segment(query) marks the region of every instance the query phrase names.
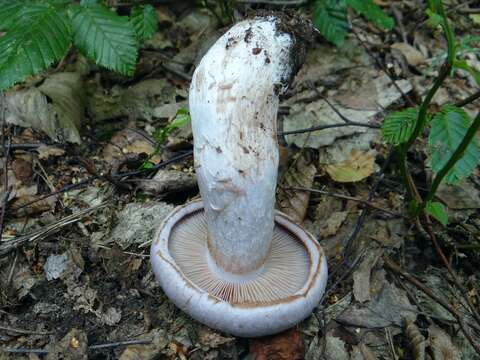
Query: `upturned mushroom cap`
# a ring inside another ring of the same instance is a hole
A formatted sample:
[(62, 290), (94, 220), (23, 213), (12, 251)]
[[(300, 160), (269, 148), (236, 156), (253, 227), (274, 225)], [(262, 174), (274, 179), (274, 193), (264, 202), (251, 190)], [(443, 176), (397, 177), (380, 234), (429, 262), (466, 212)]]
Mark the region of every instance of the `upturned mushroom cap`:
[(155, 275), (165, 293), (175, 305), (198, 321), (208, 326), (237, 336), (254, 337), (273, 334), (292, 327), (310, 315), (312, 311), (318, 304), (324, 292), (327, 279), (327, 263), (322, 249), (313, 237), (285, 215), (278, 212), (275, 217), (275, 225), (271, 253), (261, 270), (247, 278), (217, 273), (209, 258), (207, 244), (207, 225), (202, 201), (196, 201), (176, 208), (164, 221), (157, 233), (151, 248), (151, 259)]
[(211, 327), (239, 336), (253, 337), (275, 333), (293, 326), (309, 315), (320, 300), (324, 292), (327, 276), (326, 260), (322, 250), (314, 238), (285, 215), (274, 210), (278, 165), (277, 125), (278, 95), (286, 89), (298, 66), (297, 60), (301, 48), (296, 37), (288, 31), (281, 20), (271, 16), (243, 21), (234, 26), (214, 44), (204, 57), (194, 73), (189, 98), (194, 140), (194, 153), (196, 172), (202, 200), (177, 208), (162, 224), (151, 247), (151, 261), (156, 276), (167, 296), (180, 308), (197, 320)]

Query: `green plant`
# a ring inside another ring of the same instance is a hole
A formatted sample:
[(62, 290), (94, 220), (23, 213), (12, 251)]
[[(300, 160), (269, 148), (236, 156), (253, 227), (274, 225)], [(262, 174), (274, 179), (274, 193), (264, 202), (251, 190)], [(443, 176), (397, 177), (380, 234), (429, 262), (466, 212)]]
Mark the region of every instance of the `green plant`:
[(0, 37), (0, 91), (8, 88), (16, 83), (24, 80), (27, 76), (39, 73), (64, 57), (73, 43), (82, 54), (102, 66), (125, 75), (133, 75), (135, 68), (139, 43), (152, 36), (156, 29), (156, 17), (154, 9), (149, 5), (133, 7), (130, 17), (120, 16), (97, 0), (83, 0), (78, 4), (65, 0), (0, 0), (0, 31), (7, 33)]
[(393, 27), (394, 23), (393, 19), (384, 13), (379, 6), (375, 4), (373, 0), (316, 0), (314, 5), (313, 22), (322, 35), (329, 41), (338, 46), (342, 45), (344, 41), (349, 28), (347, 13), (348, 7), (383, 29), (389, 30)]
[(174, 130), (183, 126), (187, 124), (191, 121), (190, 115), (188, 110), (184, 108), (180, 108), (177, 112), (174, 118), (168, 124), (163, 127), (158, 129), (154, 132), (153, 137), (155, 140), (155, 145), (153, 151), (144, 162), (141, 167), (143, 169), (147, 169), (153, 167), (153, 165), (150, 161), (151, 159), (160, 153), (162, 145), (165, 143), (168, 137), (172, 132)]
[[(443, 182), (450, 185), (454, 185), (472, 173), (480, 161), (480, 149), (475, 135), (480, 127), (480, 112), (473, 121), (468, 114), (462, 109), (453, 105), (445, 105), (438, 113), (429, 113), (429, 106), (432, 99), (447, 77), (451, 75), (453, 69), (459, 68), (458, 49), (460, 48), (456, 42), (441, 0), (430, 0), (429, 5), (429, 14), (432, 23), (442, 28), (448, 44), (448, 49), (438, 75), (420, 106), (396, 112), (386, 117), (382, 127), (384, 139), (395, 146), (399, 159), (399, 166), (416, 214), (425, 211), (444, 225), (448, 224), (448, 215), (442, 203), (433, 201), (439, 185)], [(434, 176), (432, 184), (425, 198), (421, 199), (415, 191), (409, 172), (407, 160), (407, 153), (415, 141), (427, 127), (430, 127), (428, 143), (429, 162)], [(461, 68), (472, 73), (473, 71), (466, 62), (461, 64)]]

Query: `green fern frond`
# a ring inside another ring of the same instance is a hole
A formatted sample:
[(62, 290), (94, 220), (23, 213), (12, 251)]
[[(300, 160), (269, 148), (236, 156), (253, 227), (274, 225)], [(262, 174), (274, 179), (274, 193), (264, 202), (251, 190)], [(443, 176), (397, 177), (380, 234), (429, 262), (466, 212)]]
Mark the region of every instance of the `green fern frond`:
[(134, 28), (127, 18), (119, 16), (105, 7), (99, 4), (90, 4), (87, 6), (75, 6), (71, 8), (71, 13), (72, 25), (74, 36), (74, 43), (83, 54), (100, 65), (125, 75), (131, 75), (134, 73), (137, 56), (137, 41)]
[(157, 19), (155, 10), (152, 6), (147, 4), (143, 6), (136, 6), (132, 9), (130, 17), (130, 21), (134, 27), (137, 37), (140, 41), (144, 41), (149, 39), (155, 32), (157, 28)]
[(349, 27), (347, 19), (346, 5), (345, 0), (318, 0), (315, 4), (313, 19), (314, 24), (323, 36), (329, 41), (339, 46), (343, 43)]
[[(24, 79), (29, 75), (36, 74), (45, 69), (65, 55), (71, 45), (71, 31), (68, 22), (56, 10), (54, 6), (39, 3), (35, 4), (31, 3), (24, 7), (16, 14), (15, 21), (10, 23), (7, 33), (0, 38), (0, 90), (3, 90)], [(9, 8), (12, 13), (14, 8)]]

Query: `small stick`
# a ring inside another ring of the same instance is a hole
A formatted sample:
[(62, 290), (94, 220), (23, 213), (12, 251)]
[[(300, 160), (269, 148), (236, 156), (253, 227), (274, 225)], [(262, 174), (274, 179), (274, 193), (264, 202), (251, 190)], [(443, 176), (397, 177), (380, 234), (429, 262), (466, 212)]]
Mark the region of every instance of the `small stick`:
[(406, 272), (401, 269), (397, 264), (387, 257), (382, 257), (385, 266), (390, 270), (400, 275), (417, 288), (439, 304), (448, 311), (451, 315), (455, 317), (463, 333), (474, 349), (480, 356), (480, 345), (475, 342), (466, 325), (461, 317), (457, 312), (452, 306), (442, 299), (433, 294), (431, 290), (415, 278)]
[(326, 191), (309, 188), (301, 187), (286, 187), (285, 190), (306, 191), (316, 193), (333, 197), (341, 199), (353, 201), (358, 202), (372, 208), (386, 213), (396, 217), (406, 217), (402, 215), (383, 208), (376, 205), (369, 201), (342, 194), (332, 193)]
[[(142, 339), (138, 340), (131, 340), (108, 343), (88, 346), (88, 350), (96, 350), (124, 346), (133, 345), (137, 345), (150, 344), (152, 341), (152, 339)], [(48, 354), (50, 350), (39, 349), (15, 348), (2, 348), (1, 351), (8, 353), (15, 353), (26, 354), (30, 353), (39, 354)]]
[(0, 330), (2, 330), (16, 333), (20, 334), (29, 335), (49, 335), (54, 334), (51, 332), (47, 332), (35, 331), (17, 328), (10, 327), (2, 325), (0, 325)]

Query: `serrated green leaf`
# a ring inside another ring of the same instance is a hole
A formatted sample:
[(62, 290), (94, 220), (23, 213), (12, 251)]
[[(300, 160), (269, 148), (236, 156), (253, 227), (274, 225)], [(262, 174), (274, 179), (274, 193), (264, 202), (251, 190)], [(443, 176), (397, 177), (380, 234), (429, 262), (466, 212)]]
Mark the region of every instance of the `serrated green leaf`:
[(0, 38), (0, 90), (3, 90), (24, 79), (29, 75), (36, 74), (45, 69), (65, 55), (69, 48), (71, 43), (71, 31), (68, 23), (55, 8), (47, 4), (32, 4), (22, 9), (6, 34)]
[(445, 226), (448, 224), (448, 215), (445, 208), (443, 204), (438, 202), (432, 202), (428, 201), (426, 205), (425, 209), (428, 214), (432, 216), (438, 221)]
[(384, 13), (382, 9), (371, 0), (346, 0), (347, 4), (353, 8), (357, 12), (378, 26), (384, 29), (389, 30), (393, 28), (394, 24), (394, 19)]
[(0, 0), (0, 30), (6, 31), (15, 21), (17, 17), (23, 8), (24, 9), (30, 2), (22, 1)]
[(145, 5), (143, 6), (135, 6), (132, 10), (130, 16), (130, 20), (135, 30), (137, 37), (140, 41), (144, 41), (149, 39), (155, 32), (157, 28), (157, 19), (155, 9), (150, 5)]
[(347, 18), (346, 5), (345, 0), (317, 0), (315, 4), (313, 19), (313, 23), (323, 36), (329, 41), (338, 46), (342, 45), (343, 43), (349, 27)]
[(382, 126), (382, 130), (383, 136), (386, 142), (394, 145), (398, 145), (403, 143), (407, 141), (410, 137), (415, 127), (417, 121), (418, 113), (418, 108), (410, 108), (388, 115), (385, 119)]
[[(434, 116), (428, 142), (431, 156), (430, 163), (433, 172), (437, 173), (443, 168), (460, 144), (472, 122), (471, 118), (468, 115), (463, 109), (451, 105), (447, 105), (443, 107), (442, 111)], [(453, 184), (470, 175), (478, 164), (480, 159), (480, 150), (476, 139), (469, 144), (462, 157), (445, 176), (444, 181), (448, 184)]]
[(87, 6), (76, 6), (71, 8), (72, 16), (72, 26), (74, 34), (74, 43), (83, 54), (100, 65), (125, 75), (132, 75), (135, 70), (137, 55), (137, 41), (134, 29), (128, 18), (119, 16), (102, 5), (98, 4), (90, 4)]

